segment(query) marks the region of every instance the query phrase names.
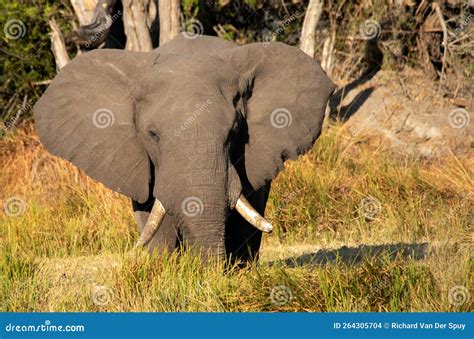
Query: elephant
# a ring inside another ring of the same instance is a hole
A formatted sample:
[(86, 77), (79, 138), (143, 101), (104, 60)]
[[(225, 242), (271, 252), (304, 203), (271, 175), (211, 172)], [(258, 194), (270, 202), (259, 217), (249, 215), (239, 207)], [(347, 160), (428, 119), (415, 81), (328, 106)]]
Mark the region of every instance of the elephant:
[(181, 246), (196, 249), (206, 258), (230, 258), (244, 262), (258, 259), (262, 233), (272, 231), (272, 225), (263, 217), (272, 181), (283, 168), (285, 161), (296, 158), (310, 149), (321, 133), (327, 103), (336, 87), (316, 61), (297, 48), (280, 42), (254, 43), (241, 46), (216, 37), (181, 33), (175, 39), (151, 52), (137, 52), (108, 49), (94, 50), (78, 56), (61, 70), (34, 107), (35, 122), (41, 141), (49, 152), (67, 160), (107, 187), (130, 198), (141, 235), (137, 243), (151, 251), (173, 251)]

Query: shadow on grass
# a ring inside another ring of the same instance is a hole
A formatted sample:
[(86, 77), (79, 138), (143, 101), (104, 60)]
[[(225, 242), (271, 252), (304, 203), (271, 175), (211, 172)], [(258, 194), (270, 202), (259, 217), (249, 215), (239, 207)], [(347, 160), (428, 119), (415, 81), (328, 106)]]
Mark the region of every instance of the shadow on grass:
[(343, 101), (349, 94), (351, 92), (369, 81), (380, 71), (383, 61), (383, 53), (380, 49), (376, 40), (368, 40), (366, 45), (365, 58), (368, 66), (361, 76), (345, 86), (337, 90), (331, 97), (329, 101), (330, 113), (330, 118), (333, 120), (339, 120), (343, 122), (347, 121), (358, 111), (371, 95), (375, 89), (374, 87), (367, 88), (358, 93), (351, 102), (346, 105), (341, 107)]
[(317, 252), (304, 254), (297, 257), (292, 257), (284, 259), (271, 261), (269, 263), (270, 266), (277, 265), (284, 265), (288, 267), (298, 267), (315, 265), (325, 265), (337, 262), (349, 265), (355, 265), (361, 262), (363, 259), (381, 257), (387, 257), (392, 260), (396, 258), (401, 258), (415, 260), (421, 260), (426, 258), (428, 251), (428, 243), (419, 243), (411, 244), (399, 243), (397, 244), (371, 245), (363, 245), (356, 247), (348, 247), (344, 246), (335, 250), (318, 250)]

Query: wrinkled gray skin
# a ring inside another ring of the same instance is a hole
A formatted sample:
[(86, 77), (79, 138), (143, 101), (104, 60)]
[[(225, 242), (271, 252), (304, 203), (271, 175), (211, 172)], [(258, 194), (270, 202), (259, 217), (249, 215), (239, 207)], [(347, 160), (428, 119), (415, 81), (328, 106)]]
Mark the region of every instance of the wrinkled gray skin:
[(61, 70), (34, 109), (36, 123), (42, 141), (50, 152), (68, 160), (108, 187), (131, 198), (139, 226), (143, 228), (154, 198), (159, 198), (168, 213), (161, 227), (148, 245), (149, 249), (174, 250), (180, 242), (201, 249), (205, 254), (226, 255), (245, 260), (257, 257), (262, 234), (233, 210), (241, 192), (263, 216), (271, 181), (283, 167), (284, 160), (295, 158), (309, 149), (320, 134), (327, 101), (335, 86), (317, 63), (298, 49), (281, 43), (237, 45), (218, 38), (203, 36), (190, 39), (182, 35), (151, 53), (116, 50), (97, 50), (79, 56)]

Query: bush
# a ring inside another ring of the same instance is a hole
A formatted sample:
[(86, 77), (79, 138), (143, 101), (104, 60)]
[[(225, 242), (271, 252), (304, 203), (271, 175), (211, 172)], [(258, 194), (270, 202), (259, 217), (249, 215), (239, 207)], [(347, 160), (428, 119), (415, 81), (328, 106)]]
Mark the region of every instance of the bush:
[[(56, 73), (54, 58), (50, 50), (49, 28), (47, 22), (53, 14), (59, 13), (56, 18), (63, 29), (67, 29), (66, 16), (67, 9), (60, 3), (54, 0), (30, 1), (22, 0), (16, 1), (0, 0), (0, 24), (1, 30), (0, 49), (3, 56), (0, 65), (0, 104), (3, 108), (0, 118), (7, 126), (13, 122), (31, 116), (30, 107), (41, 95), (46, 86), (35, 85), (35, 82), (51, 79)], [(25, 109), (21, 109), (25, 100)]]

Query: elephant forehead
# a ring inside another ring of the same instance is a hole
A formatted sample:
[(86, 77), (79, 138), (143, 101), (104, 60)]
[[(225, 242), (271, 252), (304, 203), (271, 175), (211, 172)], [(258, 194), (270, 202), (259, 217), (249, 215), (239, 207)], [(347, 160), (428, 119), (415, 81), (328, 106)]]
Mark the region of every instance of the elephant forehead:
[(180, 109), (174, 112), (174, 121), (178, 123), (183, 123), (192, 121), (203, 126), (211, 127), (215, 125), (220, 126), (224, 128), (228, 127), (230, 128), (235, 117), (235, 112), (232, 106), (218, 97), (194, 97), (186, 104), (181, 106)]
[(202, 81), (217, 81), (224, 77), (228, 77), (234, 73), (233, 69), (229, 63), (216, 56), (212, 56), (201, 53), (195, 53), (193, 54), (178, 54), (180, 55), (171, 54), (160, 56), (155, 64), (154, 63), (153, 69), (157, 72), (158, 76), (169, 78), (179, 78), (195, 77)]
[(193, 83), (175, 87), (170, 87), (167, 96), (160, 95), (161, 91), (156, 94), (147, 96), (140, 104), (135, 107), (139, 108), (137, 113), (141, 124), (145, 127), (152, 124), (158, 127), (161, 133), (164, 133), (185, 127), (186, 131), (190, 133), (196, 129), (217, 129), (225, 131), (231, 128), (235, 119), (235, 110), (232, 104), (223, 97), (219, 91), (208, 89), (204, 86), (198, 83)]
[(178, 61), (173, 61), (164, 65), (160, 65), (149, 72), (136, 88), (137, 92), (136, 97), (145, 97), (153, 100), (155, 104), (167, 105), (169, 107), (179, 106), (192, 104), (192, 106), (203, 103), (210, 99), (214, 102), (218, 99), (222, 99), (231, 104), (239, 89), (239, 78), (233, 70), (226, 66), (211, 68), (207, 65), (190, 61), (182, 64)]

